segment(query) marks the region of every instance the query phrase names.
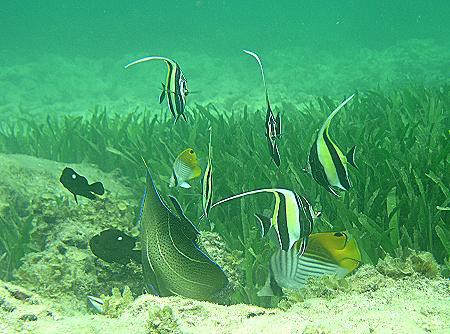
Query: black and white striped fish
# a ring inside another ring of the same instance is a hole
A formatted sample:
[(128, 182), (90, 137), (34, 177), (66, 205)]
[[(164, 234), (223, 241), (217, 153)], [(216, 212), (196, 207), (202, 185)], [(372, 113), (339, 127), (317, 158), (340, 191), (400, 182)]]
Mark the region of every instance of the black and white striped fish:
[(267, 141), (270, 154), (273, 160), (277, 167), (279, 167), (281, 162), (280, 157), (277, 140), (281, 138), (281, 116), (279, 112), (278, 112), (276, 117), (275, 117), (270, 105), (263, 67), (259, 57), (256, 53), (246, 50), (242, 50), (247, 54), (248, 54), (256, 59), (260, 67), (261, 72), (265, 91), (265, 95), (267, 107), (266, 113), (265, 124)]
[(211, 209), (212, 203), (213, 186), (212, 169), (212, 148), (211, 144), (212, 134), (212, 129), (210, 126), (209, 130), (210, 134), (209, 139), (209, 147), (208, 160), (206, 168), (204, 174), (202, 184), (202, 200), (203, 216), (207, 219)]
[(168, 69), (166, 80), (165, 84), (162, 84), (162, 92), (158, 101), (162, 103), (165, 97), (167, 99), (168, 107), (176, 123), (181, 116), (186, 121), (185, 109), (186, 105), (186, 97), (189, 93), (187, 85), (187, 81), (178, 63), (166, 57), (154, 56), (145, 57), (132, 62), (126, 65), (125, 68), (144, 62), (152, 60), (162, 60), (166, 62)]
[(257, 214), (255, 215), (262, 226), (264, 236), (271, 227), (275, 229), (281, 249), (285, 251), (292, 249), (293, 245), (300, 242), (297, 252), (303, 252), (309, 234), (312, 232), (314, 220), (311, 214), (311, 208), (304, 205), (309, 205), (305, 198), (290, 190), (278, 188), (270, 188), (268, 189), (260, 189), (246, 192), (226, 198), (212, 205), (214, 207), (228, 201), (250, 195), (260, 193), (272, 193), (275, 198), (275, 202), (272, 217), (268, 218)]
[(354, 145), (345, 156), (337, 145), (330, 138), (328, 131), (331, 121), (338, 111), (342, 109), (354, 96), (353, 94), (338, 106), (327, 118), (320, 129), (316, 139), (311, 148), (308, 159), (308, 164), (305, 170), (311, 174), (314, 180), (334, 195), (340, 197), (335, 189), (340, 189), (344, 191), (348, 191), (352, 185), (348, 175), (347, 164), (350, 164), (356, 168), (355, 160), (355, 147)]
[(309, 278), (314, 277), (319, 277), (325, 275), (335, 275), (341, 278), (356, 269), (361, 262), (361, 255), (357, 244), (355, 240), (349, 238), (346, 232), (325, 232), (323, 233), (314, 233), (309, 236), (305, 252), (302, 254), (295, 250), (299, 245), (294, 245), (293, 249), (288, 251), (278, 250), (272, 256), (270, 262), (270, 272), (265, 285), (258, 293), (259, 296), (270, 296), (282, 294), (282, 288), (287, 289), (299, 289), (305, 286)]

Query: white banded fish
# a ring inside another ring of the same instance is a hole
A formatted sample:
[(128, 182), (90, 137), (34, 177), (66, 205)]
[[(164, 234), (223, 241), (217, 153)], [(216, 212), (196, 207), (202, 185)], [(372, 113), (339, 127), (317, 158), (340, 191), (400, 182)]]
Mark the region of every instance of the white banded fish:
[(145, 57), (132, 62), (126, 65), (125, 68), (144, 62), (152, 60), (162, 60), (166, 62), (168, 69), (166, 79), (166, 83), (162, 85), (162, 92), (158, 101), (162, 103), (165, 97), (167, 99), (168, 107), (174, 119), (175, 124), (181, 116), (186, 121), (185, 109), (186, 105), (186, 97), (189, 93), (187, 85), (187, 81), (178, 63), (168, 58), (159, 56), (152, 56), (148, 57)]
[(259, 296), (270, 296), (282, 294), (282, 288), (287, 289), (299, 289), (305, 286), (309, 278), (314, 277), (319, 277), (325, 275), (335, 275), (341, 278), (353, 271), (361, 264), (361, 255), (357, 244), (355, 240), (350, 238), (346, 232), (324, 232), (311, 234), (308, 239), (308, 243), (304, 252), (302, 255), (295, 251), (297, 244), (289, 251), (278, 250), (272, 256), (270, 262), (270, 270), (268, 278), (265, 285), (258, 293)]
[(211, 144), (212, 134), (212, 129), (210, 126), (209, 131), (209, 141), (208, 160), (206, 168), (204, 173), (202, 185), (202, 200), (203, 216), (207, 219), (212, 203), (212, 196), (213, 192), (212, 188), (213, 184), (212, 173), (212, 148)]
[(310, 150), (306, 171), (311, 174), (314, 180), (334, 195), (340, 197), (335, 188), (347, 191), (352, 187), (351, 182), (348, 176), (347, 163), (357, 168), (355, 161), (355, 147), (354, 145), (345, 156), (337, 145), (330, 138), (328, 131), (331, 121), (338, 111), (342, 109), (354, 96), (353, 94), (338, 106), (328, 117), (323, 124)]
[(272, 159), (278, 168), (281, 162), (280, 155), (278, 147), (277, 140), (281, 138), (281, 116), (278, 111), (276, 118), (274, 115), (270, 105), (263, 67), (259, 57), (256, 53), (246, 50), (242, 50), (247, 54), (255, 58), (259, 64), (262, 76), (265, 92), (265, 97), (267, 106), (265, 122), (266, 134), (269, 151)]
[(197, 156), (195, 152), (192, 148), (187, 148), (180, 153), (175, 160), (172, 167), (172, 174), (169, 182), (169, 187), (174, 187), (179, 186), (183, 188), (189, 188), (192, 186), (187, 182), (201, 175), (201, 170)]
[(289, 250), (300, 240), (303, 246), (298, 248), (296, 252), (302, 252), (306, 245), (307, 237), (312, 231), (314, 221), (309, 204), (304, 197), (298, 195), (294, 192), (290, 190), (277, 188), (270, 188), (268, 189), (260, 189), (246, 192), (223, 199), (213, 204), (212, 207), (214, 207), (228, 201), (250, 195), (260, 193), (272, 193), (275, 198), (275, 202), (272, 217), (268, 218), (261, 215), (255, 215), (262, 225), (263, 234), (264, 236), (271, 227), (275, 229), (281, 249), (285, 251)]

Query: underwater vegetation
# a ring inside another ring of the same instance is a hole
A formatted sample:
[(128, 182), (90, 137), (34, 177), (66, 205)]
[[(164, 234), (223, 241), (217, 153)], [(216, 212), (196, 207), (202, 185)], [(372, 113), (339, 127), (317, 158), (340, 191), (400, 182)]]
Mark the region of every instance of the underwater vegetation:
[[(309, 151), (318, 129), (329, 114), (341, 102), (327, 97), (317, 98), (316, 102), (297, 106), (285, 100), (272, 109), (283, 113), (283, 138), (279, 143), (279, 149), (283, 162), (277, 170), (267, 151), (266, 139), (259, 126), (264, 124), (265, 110), (250, 110), (246, 107), (238, 112), (219, 110), (212, 104), (189, 106), (188, 122), (178, 122), (174, 128), (170, 117), (161, 118), (158, 110), (136, 110), (122, 114), (110, 114), (107, 109), (97, 108), (87, 116), (48, 117), (42, 120), (24, 118), (17, 121), (6, 121), (0, 124), (0, 151), (6, 153), (20, 153), (68, 163), (88, 162), (96, 165), (105, 172), (118, 171), (135, 190), (137, 204), (141, 200), (145, 173), (140, 156), (147, 160), (159, 189), (162, 193), (176, 195), (187, 215), (201, 230), (216, 231), (223, 239), (228, 250), (241, 252), (243, 260), (238, 263), (244, 275), (232, 302), (267, 304), (257, 294), (267, 275), (268, 261), (275, 248), (267, 247), (267, 240), (263, 239), (254, 215), (271, 207), (271, 202), (265, 197), (249, 198), (212, 209), (207, 220), (196, 221), (202, 214), (200, 181), (193, 183), (190, 189), (169, 188), (172, 161), (185, 147), (192, 147), (205, 165), (208, 157), (209, 127), (213, 128), (212, 145), (214, 152), (214, 201), (241, 192), (259, 188), (280, 187), (291, 189), (307, 197), (316, 210), (323, 212), (315, 227), (316, 231), (346, 231), (358, 241), (363, 263), (375, 264), (387, 254), (394, 256), (409, 248), (428, 251), (441, 263), (449, 259), (450, 249), (449, 216), (450, 196), (449, 163), (450, 135), (449, 130), (450, 86), (427, 88), (416, 86), (390, 92), (376, 91), (359, 92), (336, 118), (330, 131), (335, 141), (344, 147), (357, 146), (358, 169), (350, 172), (353, 189), (336, 199), (301, 170), (306, 166)], [(5, 234), (0, 233), (0, 247), (7, 249), (6, 242)], [(3, 222), (0, 229), (5, 229)]]
[(0, 215), (0, 279), (5, 280), (11, 280), (13, 276), (13, 272), (20, 267), (23, 262), (24, 255), (33, 249), (30, 240), (33, 229), (32, 216), (20, 217), (13, 207), (9, 207), (9, 215)]

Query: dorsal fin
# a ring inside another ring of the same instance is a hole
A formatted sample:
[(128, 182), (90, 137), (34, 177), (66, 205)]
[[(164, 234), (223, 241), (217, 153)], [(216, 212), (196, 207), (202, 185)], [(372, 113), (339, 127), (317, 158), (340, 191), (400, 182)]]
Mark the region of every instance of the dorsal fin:
[(198, 235), (199, 235), (199, 231), (197, 229), (192, 223), (186, 216), (182, 208), (177, 199), (173, 196), (169, 195), (169, 199), (170, 199), (179, 217), (183, 222), (184, 223), (182, 227), (185, 234), (188, 238), (195, 241), (196, 240)]
[(266, 101), (268, 109), (271, 110), (269, 101), (268, 92), (266, 84), (264, 72), (263, 68), (262, 63), (259, 57), (256, 53), (247, 50), (243, 50), (245, 53), (255, 58), (258, 63), (260, 67), (261, 72), (264, 86), (265, 92)]
[(338, 106), (328, 117), (323, 124), (319, 132), (319, 135), (325, 131), (328, 127), (331, 121), (336, 114), (353, 98), (355, 94), (353, 94), (349, 97)]

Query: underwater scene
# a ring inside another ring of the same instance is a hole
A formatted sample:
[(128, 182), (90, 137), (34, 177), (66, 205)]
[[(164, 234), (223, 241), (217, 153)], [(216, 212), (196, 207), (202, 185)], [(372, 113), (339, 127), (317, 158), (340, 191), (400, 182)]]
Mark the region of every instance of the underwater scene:
[(233, 0), (137, 1), (3, 1), (0, 14), (0, 333), (97, 333), (101, 334), (262, 333), (450, 333), (450, 2), (442, 0), (359, 0), (237, 1)]

